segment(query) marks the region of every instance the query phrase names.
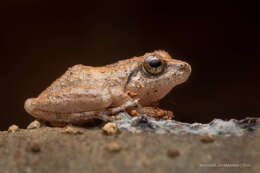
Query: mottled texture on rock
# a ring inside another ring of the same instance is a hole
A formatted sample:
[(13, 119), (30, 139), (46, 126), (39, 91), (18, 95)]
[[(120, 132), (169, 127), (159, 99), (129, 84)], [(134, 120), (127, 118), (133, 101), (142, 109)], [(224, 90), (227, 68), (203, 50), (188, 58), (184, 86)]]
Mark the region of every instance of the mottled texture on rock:
[(107, 150), (114, 153), (119, 152), (121, 149), (120, 145), (118, 143), (114, 142), (110, 143), (106, 146), (106, 148)]
[(35, 153), (36, 153), (40, 152), (41, 148), (39, 147), (41, 147), (39, 143), (35, 142), (32, 142), (31, 147), (31, 151)]
[[(81, 173), (89, 172), (96, 173), (104, 172), (108, 173), (125, 172), (123, 173), (154, 172), (162, 173), (175, 172), (211, 172), (215, 173), (224, 172), (242, 172), (246, 173), (251, 172), (259, 172), (260, 168), (260, 137), (247, 135), (226, 137), (224, 136), (214, 136), (215, 142), (208, 144), (202, 144), (200, 140), (202, 136), (189, 134), (184, 135), (168, 134), (157, 134), (148, 132), (136, 134), (127, 131), (123, 131), (117, 136), (109, 136), (101, 134), (101, 129), (83, 129), (82, 135), (70, 135), (63, 133), (65, 128), (58, 128), (42, 127), (42, 128), (31, 130), (20, 130), (16, 133), (0, 132), (0, 156), (1, 154), (0, 164), (1, 172), (28, 172), (41, 173), (50, 172), (61, 173), (74, 172)], [(117, 153), (109, 152), (103, 148), (114, 141), (121, 145), (122, 150)], [(173, 159), (168, 157), (167, 152), (171, 147), (175, 147), (181, 154)], [(234, 167), (237, 163), (244, 164), (244, 167)], [(226, 164), (220, 167), (211, 167), (215, 164)], [(34, 142), (38, 143), (33, 146)]]
[(214, 142), (214, 138), (212, 137), (213, 136), (207, 133), (206, 133), (202, 135), (204, 136), (201, 138), (201, 142), (205, 143), (209, 143)]
[(167, 153), (170, 158), (174, 158), (180, 155), (179, 149), (178, 151), (176, 148), (171, 148), (167, 150), (169, 151)]
[(64, 127), (64, 129), (63, 133), (75, 135), (82, 134), (83, 132), (83, 130), (80, 130), (82, 129), (75, 126), (69, 126), (71, 125)]

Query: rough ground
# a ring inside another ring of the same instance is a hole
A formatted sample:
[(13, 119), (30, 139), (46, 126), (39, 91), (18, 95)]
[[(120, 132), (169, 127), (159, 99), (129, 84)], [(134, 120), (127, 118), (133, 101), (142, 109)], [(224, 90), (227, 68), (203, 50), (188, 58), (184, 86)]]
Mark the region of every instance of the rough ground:
[[(84, 172), (98, 173), (103, 172), (109, 173), (122, 172), (126, 173), (149, 172), (220, 172), (259, 172), (260, 168), (260, 137), (250, 136), (231, 137), (215, 136), (215, 141), (210, 143), (205, 143), (201, 142), (201, 136), (195, 135), (187, 135), (179, 136), (172, 134), (165, 134), (143, 133), (135, 134), (127, 131), (123, 131), (119, 135), (111, 136), (104, 135), (99, 128), (91, 129), (83, 129), (83, 134), (72, 134), (64, 133), (64, 128), (41, 127), (40, 129), (22, 130), (12, 133), (6, 131), (0, 132), (0, 172), (9, 172), (13, 173), (18, 172), (35, 173), (58, 172), (75, 172), (79, 173)], [(121, 150), (117, 152), (111, 152), (105, 147), (112, 142), (116, 142), (120, 145)], [(172, 158), (167, 155), (168, 149), (177, 149), (180, 153), (180, 155)], [(212, 167), (204, 167), (200, 164), (211, 164)], [(220, 167), (213, 166), (218, 163)], [(220, 164), (227, 164), (221, 166)]]

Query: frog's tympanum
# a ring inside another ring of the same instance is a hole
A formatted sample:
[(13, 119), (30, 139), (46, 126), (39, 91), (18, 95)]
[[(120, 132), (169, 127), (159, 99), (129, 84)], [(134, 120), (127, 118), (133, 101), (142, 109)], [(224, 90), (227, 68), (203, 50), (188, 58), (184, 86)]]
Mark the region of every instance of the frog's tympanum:
[(126, 111), (133, 115), (139, 115), (145, 113), (156, 118), (161, 117), (171, 119), (172, 115), (168, 111), (164, 111), (158, 108), (154, 108), (149, 107), (164, 97), (171, 89), (187, 80), (191, 72), (191, 68), (189, 64), (180, 60), (172, 59), (168, 53), (162, 50), (158, 50), (141, 56), (119, 61), (113, 64), (100, 67), (94, 67), (82, 65), (76, 65), (70, 68), (59, 78), (54, 82), (36, 98), (30, 98), (25, 101), (25, 110), (37, 119), (49, 122), (57, 123), (78, 124), (82, 124), (94, 119), (100, 119), (106, 121), (113, 120), (119, 112)]

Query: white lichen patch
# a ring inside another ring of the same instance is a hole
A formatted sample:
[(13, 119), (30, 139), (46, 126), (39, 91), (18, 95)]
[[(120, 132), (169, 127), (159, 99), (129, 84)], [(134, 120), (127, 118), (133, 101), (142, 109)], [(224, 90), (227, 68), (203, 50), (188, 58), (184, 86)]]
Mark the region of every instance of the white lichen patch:
[(236, 136), (240, 136), (246, 133), (255, 132), (255, 134), (259, 135), (259, 125), (255, 124), (248, 124), (248, 121), (238, 120), (232, 119), (227, 121), (219, 119), (215, 119), (208, 124), (196, 123), (191, 123), (193, 124), (180, 122), (173, 120), (155, 120), (145, 115), (141, 116), (133, 117), (125, 113), (120, 113), (121, 119), (115, 121), (120, 129), (125, 129), (130, 131), (134, 133), (138, 133), (141, 131), (148, 131), (157, 133), (161, 134), (168, 133), (179, 134), (177, 135), (186, 134), (191, 134), (204, 135), (202, 134), (217, 135), (230, 136), (234, 135)]

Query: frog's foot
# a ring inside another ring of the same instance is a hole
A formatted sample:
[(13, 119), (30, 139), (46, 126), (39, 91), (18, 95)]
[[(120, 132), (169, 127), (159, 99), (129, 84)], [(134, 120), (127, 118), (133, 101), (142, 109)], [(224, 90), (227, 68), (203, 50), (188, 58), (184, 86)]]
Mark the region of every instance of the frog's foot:
[(137, 109), (133, 109), (129, 111), (129, 114), (133, 116), (137, 116), (142, 115), (144, 114), (157, 120), (161, 119), (168, 120), (172, 120), (174, 117), (174, 115), (172, 111), (169, 111), (161, 109), (157, 107), (138, 107)]

